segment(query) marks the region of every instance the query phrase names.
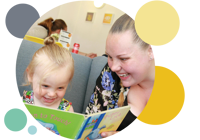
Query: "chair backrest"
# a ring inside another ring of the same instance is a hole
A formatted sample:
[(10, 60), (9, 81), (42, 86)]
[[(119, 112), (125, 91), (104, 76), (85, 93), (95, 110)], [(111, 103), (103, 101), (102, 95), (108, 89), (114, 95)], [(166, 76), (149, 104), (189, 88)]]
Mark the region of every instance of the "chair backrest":
[(43, 46), (42, 44), (35, 43), (27, 40), (23, 40), (19, 49), (17, 58), (16, 69), (16, 76), (19, 92), (21, 97), (23, 95), (23, 91), (26, 90), (31, 90), (31, 86), (22, 86), (24, 80), (23, 78), (24, 72), (31, 60), (33, 55), (37, 50)]
[[(24, 39), (27, 40), (38, 43), (44, 45), (44, 39), (39, 38), (37, 37), (26, 35), (25, 35)], [(61, 47), (63, 47), (61, 43), (59, 42), (57, 42), (55, 43)]]
[(105, 65), (106, 65), (107, 61), (107, 57), (103, 56), (100, 56), (93, 58), (92, 61), (90, 73), (87, 85), (87, 88), (84, 101), (83, 110), (82, 108), (83, 112), (81, 113), (85, 114), (86, 108), (89, 103), (92, 93), (93, 94), (95, 86), (96, 86), (96, 81)]

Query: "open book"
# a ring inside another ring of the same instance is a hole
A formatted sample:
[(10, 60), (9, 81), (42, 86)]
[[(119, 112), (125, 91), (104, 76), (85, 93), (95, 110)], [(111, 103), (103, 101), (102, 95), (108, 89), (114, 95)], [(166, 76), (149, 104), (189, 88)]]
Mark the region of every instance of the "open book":
[(101, 112), (99, 113), (95, 113), (90, 115), (86, 115), (77, 113), (68, 112), (60, 110), (53, 109), (42, 107), (37, 106), (29, 104), (25, 104), (25, 105), (34, 118), (42, 125), (53, 132), (64, 137), (72, 139), (89, 140), (100, 138), (101, 138), (100, 132), (111, 131), (116, 131), (119, 126), (130, 109), (130, 106), (126, 106)]

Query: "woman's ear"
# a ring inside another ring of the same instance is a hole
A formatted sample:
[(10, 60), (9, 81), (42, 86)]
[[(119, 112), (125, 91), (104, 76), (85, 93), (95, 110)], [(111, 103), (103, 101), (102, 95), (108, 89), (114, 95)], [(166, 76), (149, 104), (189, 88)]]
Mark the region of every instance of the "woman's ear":
[(151, 45), (149, 45), (148, 50), (149, 60), (153, 60), (154, 58), (153, 51)]
[(55, 32), (58, 34), (60, 34), (61, 29), (57, 29)]

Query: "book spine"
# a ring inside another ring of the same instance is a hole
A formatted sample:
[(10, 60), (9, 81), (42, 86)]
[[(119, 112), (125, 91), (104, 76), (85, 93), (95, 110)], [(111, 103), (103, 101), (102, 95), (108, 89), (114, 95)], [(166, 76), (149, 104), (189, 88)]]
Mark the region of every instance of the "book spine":
[(98, 119), (98, 120), (92, 130), (92, 131), (98, 128), (98, 127), (100, 123), (104, 117), (106, 113), (102, 114), (101, 114), (99, 118)]
[(87, 117), (89, 118), (85, 119), (80, 128), (75, 138), (75, 140), (80, 139), (82, 135), (82, 134), (84, 131), (86, 127), (86, 126), (88, 123), (91, 117)]

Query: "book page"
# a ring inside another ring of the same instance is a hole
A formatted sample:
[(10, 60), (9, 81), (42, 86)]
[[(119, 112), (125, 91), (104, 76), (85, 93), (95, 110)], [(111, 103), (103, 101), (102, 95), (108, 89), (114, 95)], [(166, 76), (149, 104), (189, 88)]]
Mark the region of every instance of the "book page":
[(78, 133), (77, 139), (80, 139), (85, 138), (89, 133), (90, 135), (90, 133), (94, 128), (96, 124), (97, 124), (99, 119), (101, 119), (102, 115), (103, 114), (98, 114), (96, 115), (95, 115), (88, 117), (86, 123), (85, 123), (83, 128), (82, 126), (82, 129), (79, 134)]
[(82, 114), (75, 113), (63, 111), (63, 110), (52, 109), (43, 107), (35, 106), (36, 105), (25, 104), (25, 105), (33, 117), (43, 126), (47, 129), (56, 134), (67, 138), (74, 139), (82, 125), (85, 119), (85, 116)]
[(111, 112), (106, 113), (104, 117), (98, 127), (101, 128), (101, 127), (105, 127), (105, 129), (100, 130), (99, 133), (109, 131), (113, 131), (117, 130), (117, 129), (125, 117), (129, 110), (128, 108), (128, 110), (124, 109), (120, 110), (118, 110)]
[(84, 130), (79, 138), (81, 140), (87, 140), (100, 139), (101, 137), (100, 133), (102, 132), (109, 131), (116, 131), (119, 126), (130, 109), (130, 106), (123, 106), (125, 107), (116, 108), (118, 109), (113, 109), (105, 111), (99, 113), (95, 113), (91, 115), (88, 115), (88, 116), (90, 119), (87, 124)]

